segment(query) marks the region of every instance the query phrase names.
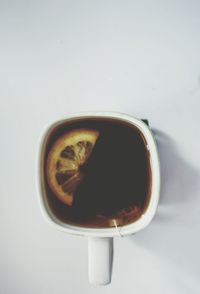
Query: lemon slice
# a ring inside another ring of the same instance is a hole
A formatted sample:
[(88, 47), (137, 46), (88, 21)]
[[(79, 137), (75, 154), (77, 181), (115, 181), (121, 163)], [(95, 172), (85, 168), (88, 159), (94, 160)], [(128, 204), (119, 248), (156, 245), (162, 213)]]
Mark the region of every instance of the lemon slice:
[(87, 129), (76, 129), (68, 132), (63, 135), (56, 140), (49, 152), (47, 158), (46, 170), (47, 180), (50, 187), (52, 191), (59, 200), (68, 205), (72, 205), (73, 199), (73, 194), (76, 189), (78, 185), (84, 177), (84, 173), (80, 171), (80, 167), (86, 163), (90, 156), (95, 144), (97, 139), (98, 139), (99, 133), (97, 130)]

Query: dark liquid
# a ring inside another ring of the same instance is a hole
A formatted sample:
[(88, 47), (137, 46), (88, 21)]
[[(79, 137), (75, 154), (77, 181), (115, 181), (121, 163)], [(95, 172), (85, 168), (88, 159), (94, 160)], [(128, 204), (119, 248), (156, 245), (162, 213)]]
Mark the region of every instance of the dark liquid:
[(134, 222), (142, 215), (148, 206), (151, 189), (151, 173), (149, 159), (149, 154), (144, 137), (138, 129), (132, 125), (121, 120), (116, 119), (98, 118), (85, 118), (72, 121), (56, 128), (50, 136), (46, 146), (46, 157), (51, 146), (60, 135), (72, 129), (81, 128), (88, 128), (98, 130), (100, 134), (95, 146), (86, 165), (82, 167), (85, 174), (86, 175), (75, 191), (73, 205), (69, 206), (60, 202), (50, 189), (46, 180), (46, 187), (49, 205), (56, 217), (66, 223), (89, 227), (109, 227), (117, 225), (119, 226)]

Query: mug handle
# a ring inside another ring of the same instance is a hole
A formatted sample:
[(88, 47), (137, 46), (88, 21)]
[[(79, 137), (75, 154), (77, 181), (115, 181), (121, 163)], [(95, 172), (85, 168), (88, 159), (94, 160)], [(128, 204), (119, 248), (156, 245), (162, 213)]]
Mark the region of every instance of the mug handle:
[(89, 282), (92, 284), (101, 285), (105, 285), (110, 283), (111, 279), (112, 266), (113, 256), (113, 238), (109, 237), (104, 238), (98, 237), (89, 237), (88, 240), (88, 266)]

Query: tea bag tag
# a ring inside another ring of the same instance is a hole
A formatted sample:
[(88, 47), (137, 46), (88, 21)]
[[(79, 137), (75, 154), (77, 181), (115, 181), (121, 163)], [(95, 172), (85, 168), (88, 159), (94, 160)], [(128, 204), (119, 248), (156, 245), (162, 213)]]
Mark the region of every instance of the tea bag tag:
[(124, 236), (120, 233), (120, 229), (117, 224), (117, 220), (116, 219), (112, 219), (112, 223), (113, 223), (116, 229), (119, 236), (122, 237)]

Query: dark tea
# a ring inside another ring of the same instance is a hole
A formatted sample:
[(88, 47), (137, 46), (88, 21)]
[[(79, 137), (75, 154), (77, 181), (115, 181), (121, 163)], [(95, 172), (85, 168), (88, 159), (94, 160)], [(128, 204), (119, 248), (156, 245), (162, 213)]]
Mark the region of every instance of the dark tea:
[[(90, 117), (86, 118), (80, 118), (71, 120), (60, 125), (53, 130), (49, 137), (46, 145), (44, 167), (45, 187), (49, 205), (55, 216), (60, 220), (68, 224), (79, 226), (98, 228), (102, 228), (127, 225), (139, 219), (146, 209), (148, 205), (151, 192), (151, 172), (149, 154), (146, 141), (139, 129), (130, 123), (118, 119), (95, 117)], [(58, 187), (56, 191), (48, 178), (48, 173), (51, 168), (48, 164), (49, 157), (54, 147), (54, 155), (59, 157), (54, 165), (58, 169), (52, 181)], [(81, 132), (80, 138), (75, 141), (74, 137), (66, 139), (68, 134), (75, 134), (77, 138)], [(91, 142), (80, 139), (83, 137), (91, 138)], [(87, 130), (88, 136), (85, 137), (84, 130)], [(69, 196), (65, 202), (65, 193)], [(55, 149), (59, 146), (59, 152)], [(64, 142), (71, 142), (68, 145)], [(76, 161), (80, 163), (76, 166)], [(83, 149), (85, 153), (83, 158)]]

